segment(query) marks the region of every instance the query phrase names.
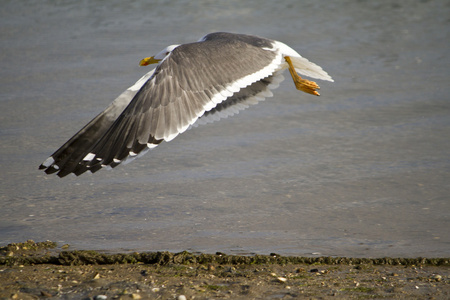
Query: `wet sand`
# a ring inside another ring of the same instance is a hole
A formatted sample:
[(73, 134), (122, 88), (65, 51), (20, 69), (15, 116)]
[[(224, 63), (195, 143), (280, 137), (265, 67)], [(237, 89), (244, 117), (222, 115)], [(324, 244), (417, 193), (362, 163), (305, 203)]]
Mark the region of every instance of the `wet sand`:
[(57, 248), (56, 242), (37, 243), (29, 241), (24, 243), (16, 243), (0, 248), (0, 299), (164, 299), (289, 299), (296, 298), (319, 299), (368, 299), (448, 299), (450, 295), (450, 258), (382, 258), (378, 259), (331, 257), (289, 257), (275, 255), (236, 256), (219, 253), (198, 255), (187, 252), (175, 253), (163, 252), (110, 254), (93, 251), (67, 251), (68, 245)]

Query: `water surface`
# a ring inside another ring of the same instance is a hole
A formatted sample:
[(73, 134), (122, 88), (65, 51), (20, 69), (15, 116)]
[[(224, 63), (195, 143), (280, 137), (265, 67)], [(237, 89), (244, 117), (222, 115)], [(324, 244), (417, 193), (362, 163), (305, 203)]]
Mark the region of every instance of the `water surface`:
[[(281, 1), (266, 3), (255, 1), (160, 1), (155, 4), (139, 1), (62, 2), (46, 1), (26, 2), (5, 0), (0, 10), (1, 40), (0, 96), (1, 110), (0, 144), (1, 176), (0, 245), (27, 240), (50, 240), (79, 249), (154, 251), (158, 250), (233, 253), (238, 254), (331, 255), (368, 257), (387, 256), (450, 256), (450, 250), (450, 172), (449, 23), (450, 7), (446, 1), (411, 1), (394, 4), (389, 1), (366, 2), (356, 1)], [(232, 118), (188, 131), (169, 143), (164, 143), (140, 159), (114, 170), (61, 179), (38, 171), (37, 166), (124, 90), (150, 69), (137, 67), (140, 59), (157, 53), (167, 45), (194, 41), (214, 30), (254, 34), (283, 41), (324, 68), (336, 79), (334, 83), (320, 82), (322, 96), (318, 98), (296, 91), (290, 79), (283, 82), (272, 98)]]

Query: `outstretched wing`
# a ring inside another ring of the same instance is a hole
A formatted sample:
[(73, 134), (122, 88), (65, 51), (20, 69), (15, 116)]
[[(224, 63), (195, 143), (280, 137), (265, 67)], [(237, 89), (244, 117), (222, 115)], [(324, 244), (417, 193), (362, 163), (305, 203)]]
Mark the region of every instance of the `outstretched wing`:
[(40, 166), (48, 173), (58, 172), (58, 176), (62, 177), (70, 173), (79, 175), (89, 170), (93, 172), (105, 166), (114, 167), (126, 160), (135, 157), (140, 153), (156, 146), (164, 140), (169, 141), (185, 130), (207, 111), (219, 112), (227, 105), (224, 101), (228, 99), (248, 98), (252, 93), (256, 95), (266, 90), (268, 85), (272, 83), (272, 75), (279, 67), (282, 62), (282, 54), (277, 51), (270, 50), (270, 40), (249, 36), (238, 35), (239, 38), (231, 39), (227, 36), (211, 34), (207, 36), (200, 42), (182, 45), (174, 49), (158, 66), (153, 74), (125, 106), (125, 101), (118, 101), (100, 114)]

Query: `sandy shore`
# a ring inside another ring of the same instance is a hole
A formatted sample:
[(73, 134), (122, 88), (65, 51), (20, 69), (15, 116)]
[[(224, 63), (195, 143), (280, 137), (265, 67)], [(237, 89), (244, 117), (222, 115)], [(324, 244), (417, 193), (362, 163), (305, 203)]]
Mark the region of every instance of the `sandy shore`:
[(292, 299), (296, 298), (317, 299), (411, 299), (450, 299), (450, 258), (419, 258), (415, 259), (399, 258), (361, 259), (363, 258), (309, 257), (285, 257), (274, 254), (266, 256), (234, 256), (217, 253), (213, 255), (206, 254), (196, 255), (187, 252), (175, 253), (168, 252), (108, 254), (91, 251), (67, 251), (57, 247), (54, 242), (37, 243), (30, 241), (23, 243), (11, 244), (0, 249), (0, 299), (196, 299)]

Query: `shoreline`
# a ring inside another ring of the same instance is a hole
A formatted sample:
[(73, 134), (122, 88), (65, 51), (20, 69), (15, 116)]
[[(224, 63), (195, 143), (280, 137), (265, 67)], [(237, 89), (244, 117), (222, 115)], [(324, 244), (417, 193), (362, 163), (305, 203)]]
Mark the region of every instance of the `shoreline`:
[(38, 243), (29, 241), (22, 243), (16, 243), (0, 248), (0, 299), (35, 299), (43, 297), (49, 299), (207, 299), (215, 298), (236, 299), (290, 299), (300, 297), (324, 299), (331, 297), (335, 299), (362, 298), (378, 299), (395, 298), (421, 298), (440, 299), (450, 298), (450, 258), (384, 258), (302, 257), (270, 255), (240, 256), (221, 254), (194, 254), (187, 252), (174, 253), (166, 252), (128, 253), (107, 254), (88, 250), (67, 251), (63, 249), (56, 249), (56, 243), (48, 241)]

